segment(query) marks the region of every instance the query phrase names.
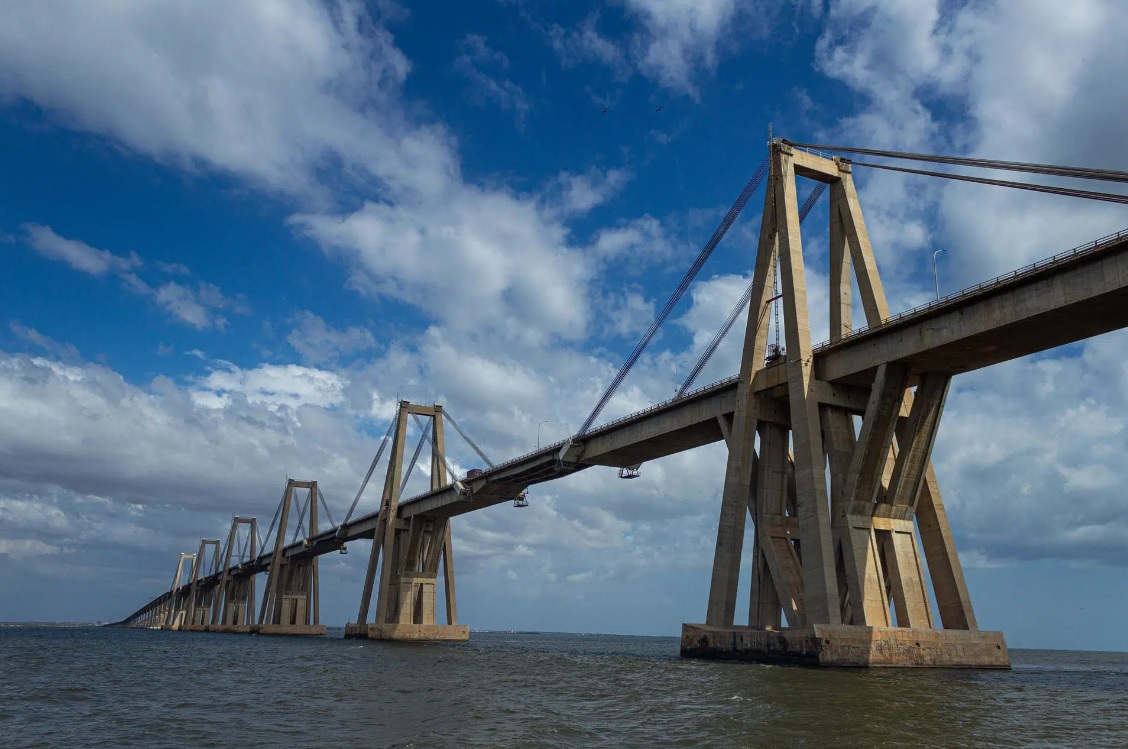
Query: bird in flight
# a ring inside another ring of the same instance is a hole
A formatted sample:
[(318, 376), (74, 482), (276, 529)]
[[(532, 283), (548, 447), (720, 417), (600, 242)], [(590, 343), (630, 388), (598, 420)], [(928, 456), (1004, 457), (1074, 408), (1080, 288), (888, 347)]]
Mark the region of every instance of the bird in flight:
[(663, 110), (663, 106), (661, 105), (656, 108), (655, 112), (660, 112)]
[(608, 109), (607, 107), (604, 107), (602, 110), (601, 114), (607, 114), (609, 110)]

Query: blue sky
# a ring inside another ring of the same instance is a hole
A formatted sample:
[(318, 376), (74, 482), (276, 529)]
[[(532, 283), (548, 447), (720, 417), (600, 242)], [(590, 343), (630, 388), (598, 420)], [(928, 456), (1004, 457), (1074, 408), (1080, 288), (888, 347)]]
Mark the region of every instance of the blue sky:
[[(1128, 169), (1119, 131), (1128, 111), (1126, 9), (1112, 0), (997, 2), (624, 0), (602, 6), (513, 0), (417, 10), (385, 2), (272, 1), (131, 4), (45, 0), (0, 10), (0, 258), (0, 619), (117, 619), (169, 584), (178, 553), (225, 532), (232, 513), (271, 517), (286, 475), (319, 479), (336, 516), (345, 513), (398, 397), (443, 402), (496, 461), (534, 448), (539, 428), (546, 443), (575, 430), (764, 154), (767, 131), (800, 140)], [(1125, 649), (1126, 475), (1127, 337), (1119, 333), (956, 379), (934, 456), (981, 626), (1006, 630), (1013, 646)], [(473, 627), (677, 634), (679, 623), (703, 617), (724, 458), (716, 445), (647, 465), (638, 482), (596, 469), (532, 490), (527, 510), (499, 507), (455, 521), (461, 618)], [(863, 205), (893, 308), (906, 309), (932, 296), (932, 251), (940, 247), (940, 290), (950, 292), (1127, 226), (1121, 208), (858, 172)], [(761, 196), (756, 196), (604, 416), (609, 419), (669, 396), (746, 285)], [(339, 624), (354, 616), (366, 551), (325, 561), (323, 619)], [(815, 214), (806, 233), (815, 339), (825, 338), (825, 230)], [(740, 351), (726, 344), (700, 378), (701, 385), (734, 373)], [(461, 446), (454, 462), (469, 468), (477, 459)]]

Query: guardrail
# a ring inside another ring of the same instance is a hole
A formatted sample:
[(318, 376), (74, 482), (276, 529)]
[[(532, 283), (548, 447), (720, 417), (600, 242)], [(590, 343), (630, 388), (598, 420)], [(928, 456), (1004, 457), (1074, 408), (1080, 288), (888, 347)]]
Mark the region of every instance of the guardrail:
[(924, 312), (952, 304), (989, 289), (994, 288), (1076, 258), (1098, 252), (1114, 244), (1128, 240), (1128, 228), (1120, 231), (1033, 263), (1018, 269), (953, 293), (941, 298), (895, 314), (877, 324), (859, 328), (835, 341), (825, 341), (812, 348), (814, 353), (833, 345), (837, 345), (883, 328)]
[(739, 379), (739, 373), (686, 393), (656, 404), (644, 409), (626, 415), (605, 423), (581, 435), (575, 435), (579, 438), (584, 438), (592, 436), (621, 423), (665, 408), (674, 403), (686, 400), (709, 391), (729, 384)]

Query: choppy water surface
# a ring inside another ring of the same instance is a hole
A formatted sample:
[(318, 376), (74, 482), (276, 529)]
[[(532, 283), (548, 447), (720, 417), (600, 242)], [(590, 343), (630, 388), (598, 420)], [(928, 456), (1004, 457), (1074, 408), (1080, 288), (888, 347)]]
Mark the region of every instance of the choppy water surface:
[(828, 671), (680, 660), (676, 639), (544, 634), (473, 634), (470, 644), (412, 646), (342, 640), (340, 629), (321, 639), (299, 639), (134, 630), (0, 628), (0, 747), (513, 747), (1128, 747), (1128, 654), (1014, 651), (1012, 672), (896, 671)]

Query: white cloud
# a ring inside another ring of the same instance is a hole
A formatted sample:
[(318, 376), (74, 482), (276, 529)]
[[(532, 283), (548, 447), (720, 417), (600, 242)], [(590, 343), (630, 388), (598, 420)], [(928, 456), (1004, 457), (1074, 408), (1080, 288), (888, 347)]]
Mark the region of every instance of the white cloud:
[(454, 70), (467, 79), (470, 87), (467, 93), (471, 100), (477, 103), (493, 102), (504, 110), (513, 110), (516, 114), (518, 126), (522, 128), (526, 115), (532, 109), (522, 88), (509, 79), (497, 74), (491, 75), (486, 69), (503, 71), (509, 69), (509, 60), (507, 56), (489, 46), (485, 37), (475, 34), (467, 34), (458, 45), (461, 53), (454, 61), (453, 66)]
[(81, 356), (77, 348), (72, 344), (65, 344), (59, 343), (42, 334), (36, 330), (14, 321), (9, 323), (9, 328), (18, 338), (39, 348), (61, 361), (69, 363), (81, 360)]
[(323, 319), (309, 311), (304, 311), (296, 317), (297, 327), (287, 336), (287, 341), (299, 354), (305, 362), (315, 365), (335, 363), (344, 357), (376, 348), (376, 341), (370, 330), (357, 326), (353, 326), (343, 329), (336, 329), (327, 325)]
[(53, 112), (67, 125), (105, 135), (144, 155), (190, 168), (197, 165), (242, 175), (272, 190), (294, 195), (316, 189), (319, 171), (330, 159), (345, 159), (397, 188), (426, 189), (434, 174), (450, 169), (443, 130), (410, 127), (394, 116), (375, 121), (364, 112), (387, 107), (411, 68), (388, 31), (365, 18), (361, 3), (347, 1), (209, 0), (193, 3), (93, 3), (65, 0), (7, 4), (0, 27), (0, 94), (28, 99)]
[(758, 14), (770, 13), (771, 5), (750, 0), (621, 0), (618, 4), (627, 18), (635, 24), (627, 39), (618, 41), (599, 32), (600, 15), (596, 13), (586, 17), (578, 27), (569, 29), (553, 24), (547, 30), (550, 41), (562, 64), (569, 67), (590, 60), (606, 66), (619, 81), (627, 80), (634, 70), (676, 93), (697, 97), (699, 75), (715, 71), (721, 52), (738, 48), (743, 40), (758, 33), (759, 24), (753, 23)]
[(550, 183), (543, 197), (545, 206), (550, 210), (557, 210), (561, 215), (586, 214), (594, 208), (609, 201), (613, 197), (618, 194), (630, 179), (630, 174), (624, 169), (609, 169), (605, 171), (593, 168), (583, 174), (561, 173)]
[(29, 244), (39, 253), (49, 258), (62, 261), (74, 269), (91, 275), (102, 276), (109, 272), (123, 273), (137, 267), (141, 264), (138, 256), (122, 257), (105, 250), (95, 248), (80, 241), (67, 239), (56, 234), (50, 227), (26, 223), (23, 227), (27, 234)]
[(567, 244), (567, 229), (537, 208), (534, 203), (504, 191), (488, 191), (453, 183), (443, 195), (391, 204), (370, 201), (350, 215), (295, 215), (293, 224), (352, 267), (351, 284), (366, 292), (405, 301), (424, 310), (453, 329), (470, 330), (487, 327), (497, 329), (503, 337), (542, 340), (544, 336), (581, 337), (588, 321), (583, 299), (590, 270), (581, 253)]
[(198, 381), (193, 394), (197, 403), (208, 406), (229, 405), (235, 395), (253, 405), (265, 405), (276, 411), (280, 408), (295, 410), (307, 405), (323, 408), (331, 408), (342, 404), (347, 381), (335, 373), (296, 365), (271, 365), (265, 364), (251, 370), (243, 370), (231, 365), (216, 369)]
[[(245, 315), (249, 311), (243, 301), (227, 298), (217, 286), (197, 280), (194, 287), (176, 282), (166, 282), (154, 287), (142, 279), (136, 271), (143, 263), (135, 252), (128, 258), (116, 255), (108, 251), (94, 248), (80, 241), (62, 237), (47, 226), (28, 224), (24, 226), (31, 246), (45, 256), (64, 261), (73, 268), (94, 275), (102, 276), (110, 271), (119, 276), (128, 290), (140, 295), (150, 297), (162, 308), (181, 321), (197, 329), (225, 328), (228, 320), (219, 312), (228, 310)], [(182, 264), (157, 262), (158, 269), (166, 273), (190, 275), (189, 269)], [(44, 347), (44, 339), (36, 332), (22, 327), (20, 332), (13, 328), (19, 336)]]
[(60, 547), (35, 539), (6, 539), (0, 538), (0, 555), (7, 555), (17, 559), (23, 559), (40, 556), (57, 554), (65, 551)]
[(198, 281), (194, 287), (175, 282), (167, 282), (155, 287), (150, 286), (135, 274), (130, 273), (122, 276), (127, 288), (134, 292), (151, 298), (163, 309), (179, 320), (199, 330), (211, 328), (224, 329), (228, 321), (219, 311), (228, 310), (245, 314), (248, 310), (243, 303), (226, 297), (219, 288), (206, 282)]
[[(850, 0), (831, 5), (817, 51), (818, 68), (861, 94), (861, 107), (825, 136), (867, 146), (1025, 161), (1125, 168), (1128, 158), (1112, 133), (1128, 112), (1128, 91), (1116, 73), (1128, 64), (1128, 53), (1120, 41), (1128, 30), (1128, 7), (1111, 0), (1080, 0), (1066, 5), (1048, 0), (1021, 3), (967, 2), (943, 7), (935, 0), (909, 5), (893, 0)], [(896, 280), (922, 268), (926, 248), (946, 247), (954, 285), (966, 286), (1123, 228), (1123, 219), (1116, 208), (1075, 199), (1036, 196), (1023, 192), (883, 174), (869, 176), (862, 194), (883, 269)], [(937, 228), (930, 219), (937, 214), (941, 221)]]
[(589, 15), (576, 29), (567, 29), (555, 24), (548, 28), (550, 41), (562, 64), (567, 67), (578, 65), (590, 59), (602, 64), (610, 69), (618, 79), (625, 80), (630, 77), (632, 70), (622, 46), (603, 36), (597, 29), (599, 18), (598, 14)]

